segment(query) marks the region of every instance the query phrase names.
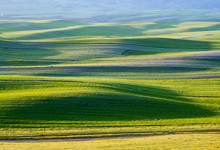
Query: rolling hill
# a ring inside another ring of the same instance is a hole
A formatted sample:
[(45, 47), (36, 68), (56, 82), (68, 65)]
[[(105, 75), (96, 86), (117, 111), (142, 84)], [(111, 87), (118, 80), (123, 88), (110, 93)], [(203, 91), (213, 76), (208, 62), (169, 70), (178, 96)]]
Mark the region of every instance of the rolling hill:
[[(112, 149), (116, 144), (118, 149), (153, 149), (178, 149), (182, 148), (195, 149), (219, 149), (220, 116), (220, 2), (216, 0), (160, 0), (156, 1), (150, 0), (63, 0), (8, 0), (1, 2), (0, 7), (0, 149), (57, 149), (61, 147), (67, 149), (83, 149), (87, 146), (97, 149)], [(137, 137), (153, 135), (156, 137)], [(67, 141), (69, 140), (82, 140), (80, 141)]]
[(153, 21), (147, 22), (107, 23), (83, 23), (67, 20), (1, 20), (0, 25), (1, 30), (0, 51), (0, 125), (1, 139), (30, 139), (96, 137), (159, 134), (182, 133), (200, 133), (204, 132), (213, 133), (219, 132), (219, 86), (220, 66), (219, 61), (220, 53), (219, 26), (218, 22)]

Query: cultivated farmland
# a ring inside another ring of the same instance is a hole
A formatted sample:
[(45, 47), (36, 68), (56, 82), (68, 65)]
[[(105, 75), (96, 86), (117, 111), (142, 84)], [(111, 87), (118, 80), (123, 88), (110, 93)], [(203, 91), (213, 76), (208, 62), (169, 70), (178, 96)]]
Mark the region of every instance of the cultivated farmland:
[[(220, 115), (220, 28), (220, 23), (214, 22), (159, 21), (120, 23), (81, 23), (68, 20), (1, 20), (0, 25), (0, 127), (0, 140), (51, 139), (113, 137), (171, 134), (187, 134), (182, 136), (177, 135), (178, 140), (183, 141), (184, 136), (191, 138), (202, 133), (207, 136), (200, 140), (210, 139), (212, 133), (215, 138), (211, 140), (218, 141), (219, 136), (215, 133), (219, 133)], [(127, 139), (122, 142), (128, 142), (140, 142), (140, 139)], [(210, 148), (210, 144), (204, 145), (205, 148)], [(198, 143), (194, 148), (200, 148)], [(216, 142), (214, 148), (219, 146)], [(156, 137), (160, 139), (164, 137)], [(11, 146), (2, 144), (4, 146)]]

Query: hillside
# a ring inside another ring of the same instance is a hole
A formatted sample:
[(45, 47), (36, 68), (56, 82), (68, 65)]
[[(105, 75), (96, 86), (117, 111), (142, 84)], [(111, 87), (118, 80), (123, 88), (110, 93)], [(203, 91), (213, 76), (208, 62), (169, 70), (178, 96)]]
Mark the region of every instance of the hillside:
[(36, 12), (36, 14), (18, 14), (20, 13), (0, 15), (0, 19), (5, 20), (34, 20), (63, 19), (75, 21), (79, 22), (96, 23), (108, 23), (119, 22), (117, 23), (124, 22), (133, 22), (154, 21), (185, 21), (214, 22), (218, 22), (220, 21), (219, 17), (220, 13), (220, 11), (212, 10), (152, 10), (142, 11), (138, 10), (140, 11), (118, 12), (82, 12), (78, 11), (62, 13), (46, 13), (44, 14)]
[(220, 55), (220, 30), (218, 22), (200, 22), (166, 21), (135, 22), (123, 23), (83, 23), (67, 20), (1, 20), (0, 25), (1, 30), (0, 37), (0, 115), (0, 139), (28, 139), (100, 137), (117, 136), (187, 133), (219, 133), (220, 81), (220, 65), (219, 61)]
[(220, 0), (214, 0), (89, 0), (3, 0), (0, 4), (0, 149), (34, 150), (67, 149), (102, 149), (153, 149), (157, 150), (182, 149), (219, 149), (220, 145), (220, 51)]

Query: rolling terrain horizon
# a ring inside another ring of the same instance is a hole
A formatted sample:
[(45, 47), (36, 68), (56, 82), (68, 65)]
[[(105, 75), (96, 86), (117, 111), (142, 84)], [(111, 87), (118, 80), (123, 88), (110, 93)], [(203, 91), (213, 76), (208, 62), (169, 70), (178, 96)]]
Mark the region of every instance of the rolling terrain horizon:
[[(220, 12), (216, 6), (211, 4), (204, 10), (205, 2), (195, 8), (188, 7), (197, 1), (187, 4), (182, 4), (186, 9), (179, 9), (175, 0), (163, 6), (161, 0), (160, 10), (144, 10), (136, 11), (132, 5), (133, 0), (126, 4), (126, 8), (131, 7), (132, 11), (124, 10), (120, 12), (109, 8), (116, 5), (116, 1), (108, 4), (104, 9), (110, 9), (102, 14), (99, 9), (105, 2), (94, 8), (93, 3), (88, 3), (88, 10), (92, 9), (91, 14), (85, 13), (79, 16), (80, 12), (76, 13), (54, 12), (48, 13), (52, 7), (62, 10), (68, 6), (72, 9), (72, 4), (81, 10), (87, 4), (80, 1), (71, 2), (67, 0), (61, 4), (48, 6), (48, 12), (43, 14), (33, 12), (19, 13), (6, 13), (0, 16), (0, 149), (34, 149), (38, 150), (53, 149), (118, 149), (219, 149), (220, 115), (220, 27), (219, 16)], [(151, 5), (144, 0), (136, 5), (137, 10), (141, 4)], [(46, 4), (42, 0), (31, 3)], [(117, 1), (117, 6), (121, 6), (124, 1)], [(5, 1), (2, 10), (9, 6)], [(19, 3), (15, 0), (11, 9)], [(22, 7), (26, 7), (30, 5), (26, 3)], [(179, 10), (169, 10), (175, 7)], [(119, 147), (114, 147), (115, 143)]]

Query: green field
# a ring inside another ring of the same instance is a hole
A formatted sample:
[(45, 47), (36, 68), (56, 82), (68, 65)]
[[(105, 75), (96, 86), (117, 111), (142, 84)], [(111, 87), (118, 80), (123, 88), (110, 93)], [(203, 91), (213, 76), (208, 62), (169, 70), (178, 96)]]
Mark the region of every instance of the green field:
[[(173, 21), (161, 21), (118, 23), (80, 23), (67, 20), (0, 20), (0, 27), (0, 136), (0, 140), (27, 139), (74, 138), (109, 137), (141, 135), (181, 134), (200, 133), (205, 133), (207, 140), (211, 134), (217, 136), (211, 140), (216, 141), (220, 137), (214, 134), (220, 132), (220, 33), (220, 22), (195, 22)], [(207, 144), (204, 148), (211, 148), (211, 144)], [(213, 147), (216, 148), (220, 146), (214, 143)], [(6, 148), (10, 148), (10, 144), (6, 144)], [(203, 148), (195, 144), (195, 148)], [(132, 141), (123, 141), (127, 143)]]

